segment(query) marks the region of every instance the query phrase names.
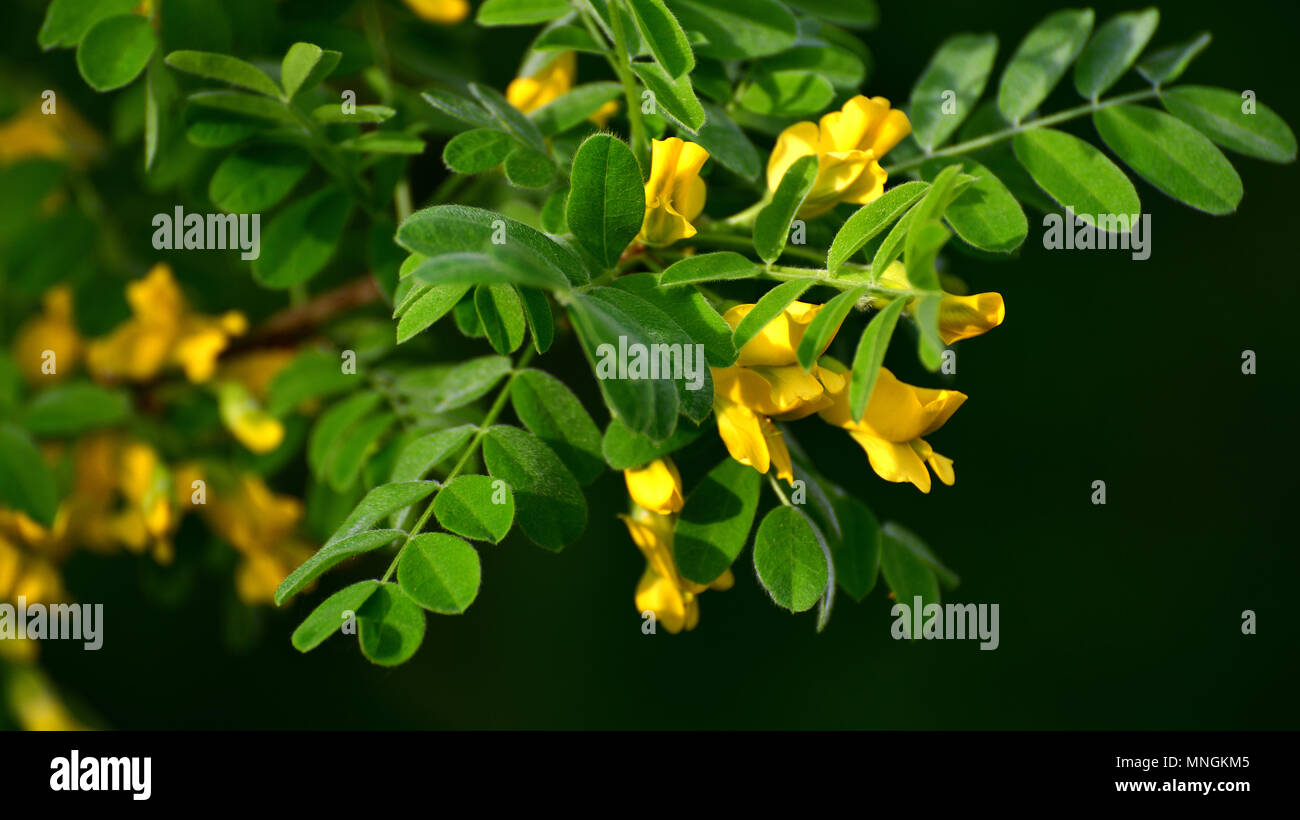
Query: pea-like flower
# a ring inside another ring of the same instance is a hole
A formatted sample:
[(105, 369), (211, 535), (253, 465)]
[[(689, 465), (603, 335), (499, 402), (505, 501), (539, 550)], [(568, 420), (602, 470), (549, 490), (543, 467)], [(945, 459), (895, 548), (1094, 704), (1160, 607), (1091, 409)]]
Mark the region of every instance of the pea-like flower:
[(730, 568), (711, 584), (706, 586), (690, 582), (679, 575), (673, 556), (674, 517), (657, 513), (638, 506), (630, 515), (619, 515), (627, 526), (633, 540), (645, 557), (647, 564), (635, 594), (635, 604), (638, 612), (653, 611), (657, 623), (673, 634), (692, 629), (697, 625), (700, 616), (698, 596), (707, 589), (727, 590), (735, 583)]
[(903, 112), (890, 108), (890, 102), (882, 97), (869, 98), (859, 94), (846, 102), (841, 111), (825, 114), (818, 124), (806, 121), (789, 126), (779, 136), (768, 162), (767, 179), (769, 190), (775, 192), (788, 168), (804, 156), (818, 156), (818, 172), (816, 180), (799, 212), (801, 218), (811, 218), (826, 212), (840, 202), (867, 204), (882, 195), (887, 175), (879, 163), (886, 153), (911, 132), (910, 123)]
[(698, 174), (709, 157), (708, 152), (699, 145), (674, 137), (652, 142), (652, 157), (650, 179), (645, 185), (646, 212), (638, 239), (646, 245), (663, 246), (694, 236), (697, 232), (692, 223), (703, 211), (707, 193), (705, 184)]
[(943, 484), (951, 486), (955, 479), (952, 460), (937, 453), (923, 438), (939, 429), (968, 398), (965, 394), (954, 390), (921, 388), (901, 382), (886, 368), (881, 368), (862, 420), (853, 421), (849, 406), (847, 374), (842, 365), (827, 360), (828, 368), (843, 374), (838, 384), (827, 388), (832, 404), (818, 412), (824, 420), (847, 431), (866, 453), (873, 469), (882, 479), (897, 483), (909, 482), (927, 494), (931, 487), (930, 468)]
[(683, 504), (683, 493), (681, 479), (675, 464), (669, 457), (656, 458), (642, 467), (625, 470), (624, 474), (629, 496), (635, 504), (652, 512), (664, 515), (680, 512)]
[[(43, 313), (27, 322), (19, 329), (14, 342), (14, 355), (20, 371), (26, 381), (32, 384), (43, 383), (53, 384), (63, 380), (74, 370), (81, 353), (82, 343), (73, 318), (72, 291), (67, 285), (59, 285), (47, 291), (43, 298)], [(47, 358), (47, 350), (52, 356)]]
[(443, 25), (453, 25), (462, 21), (468, 16), (470, 9), (468, 0), (405, 0), (406, 5), (419, 17), (426, 22)]
[[(575, 86), (577, 75), (577, 54), (571, 50), (560, 54), (531, 73), (516, 78), (507, 86), (506, 97), (509, 103), (526, 114), (543, 107), (571, 90)], [(619, 104), (615, 101), (608, 101), (587, 119), (603, 129), (611, 117), (619, 111)]]
[[(969, 295), (944, 294), (939, 306), (939, 333), (944, 343), (948, 344), (981, 335), (1000, 325), (1005, 320), (1005, 307), (1002, 295), (993, 291)], [(896, 260), (879, 277), (880, 284), (900, 289), (910, 289), (912, 286), (906, 275), (905, 266)]]

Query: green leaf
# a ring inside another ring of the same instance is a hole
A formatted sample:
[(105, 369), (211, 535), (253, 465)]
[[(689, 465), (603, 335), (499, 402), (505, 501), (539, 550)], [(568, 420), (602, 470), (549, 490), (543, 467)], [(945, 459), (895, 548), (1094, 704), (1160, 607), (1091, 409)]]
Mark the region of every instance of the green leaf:
[(717, 252), (686, 257), (670, 266), (660, 275), (659, 281), (660, 287), (665, 287), (711, 281), (743, 279), (756, 277), (763, 271), (762, 267), (746, 257), (734, 252)]
[(475, 307), (481, 324), (493, 349), (502, 354), (508, 354), (518, 349), (524, 340), (525, 322), (522, 306), (517, 292), (510, 285), (479, 285), (475, 288), (474, 297)]
[(399, 561), (397, 576), (398, 582), (404, 592), (419, 605), (435, 613), (450, 615), (463, 613), (476, 599), (481, 582), (481, 571), (479, 554), (471, 545), (456, 537), (441, 533), (425, 533), (411, 540)]
[(997, 37), (991, 34), (958, 34), (944, 41), (913, 88), (909, 109), (913, 135), (920, 146), (928, 152), (946, 141), (973, 109), (985, 87), (997, 53)]
[(25, 431), (12, 424), (0, 423), (0, 453), (5, 454), (0, 460), (0, 500), (4, 505), (29, 515), (33, 520), (47, 527), (52, 525), (58, 502), (54, 479), (35, 443)]
[(846, 262), (877, 235), (905, 213), (929, 188), (928, 182), (910, 181), (896, 186), (875, 200), (861, 208), (847, 219), (836, 235), (828, 251), (827, 262), (828, 269), (833, 275)]
[(1094, 102), (1125, 73), (1148, 43), (1159, 23), (1159, 11), (1153, 7), (1142, 11), (1118, 14), (1100, 26), (1080, 55), (1075, 67), (1074, 78), (1076, 88), (1081, 96)]
[(424, 92), (420, 95), (425, 101), (445, 115), (480, 128), (498, 128), (497, 122), (491, 114), (478, 104), (461, 96), (442, 91), (434, 91)]
[(788, 168), (771, 200), (759, 213), (755, 221), (753, 233), (755, 249), (761, 258), (770, 264), (776, 261), (783, 252), (789, 237), (791, 224), (816, 180), (818, 172), (818, 158), (815, 154), (802, 157)]
[(1094, 22), (1094, 12), (1090, 9), (1065, 9), (1051, 14), (1028, 33), (1015, 52), (1003, 73), (997, 99), (997, 107), (1008, 122), (1017, 123), (1041, 104), (1060, 81), (1068, 67), (1076, 58), (1087, 40)]
[(113, 90), (129, 84), (144, 70), (157, 45), (156, 37), (147, 19), (133, 13), (105, 18), (88, 30), (77, 46), (76, 59), (78, 70), (89, 86), (100, 92)]
[(554, 291), (568, 290), (568, 283), (561, 273), (541, 260), (531, 259), (508, 246), (496, 246), (485, 242), (488, 252), (455, 252), (432, 256), (419, 262), (401, 277), (426, 285), (456, 284), (515, 284), (536, 287)]
[(645, 213), (646, 202), (640, 168), (630, 148), (621, 140), (605, 134), (596, 134), (585, 141), (574, 156), (570, 191), (566, 208), (567, 224), (579, 243), (607, 269), (615, 266), (623, 252), (640, 230)]
[(410, 659), (422, 643), (426, 627), (424, 614), (420, 608), (397, 584), (387, 583), (380, 585), (362, 605), (356, 613), (359, 645), (364, 656), (373, 663), (383, 666), (397, 666)]
[(585, 29), (572, 25), (561, 25), (544, 29), (532, 43), (531, 48), (535, 52), (556, 51), (576, 51), (595, 54), (604, 54), (603, 49), (592, 36)]
[[(944, 210), (944, 218), (964, 241), (981, 250), (996, 253), (1008, 253), (1019, 247), (1027, 237), (1028, 229), (1027, 219), (1018, 201), (1001, 181), (987, 167), (964, 157), (958, 160), (964, 172), (976, 180)], [(922, 164), (922, 178), (932, 179), (952, 160), (934, 159)]]
[(54, 0), (48, 6), (37, 40), (43, 50), (61, 47), (76, 47), (90, 29), (106, 18), (129, 14), (138, 4), (137, 0)]
[(498, 543), (506, 536), (513, 522), (515, 511), (513, 495), (505, 482), (482, 475), (462, 475), (453, 479), (442, 487), (434, 499), (434, 515), (444, 528), (458, 535), (475, 540), (484, 540)]
[(515, 414), (526, 427), (555, 452), (582, 486), (588, 485), (603, 473), (604, 467), (601, 450), (601, 433), (579, 400), (560, 380), (540, 370), (526, 369), (518, 373), (511, 385), (510, 396)]
[(751, 72), (738, 102), (746, 109), (762, 116), (788, 117), (810, 115), (818, 112), (829, 106), (835, 95), (835, 90), (829, 80), (819, 74), (803, 69), (776, 71), (759, 63)]
[(907, 302), (906, 298), (897, 298), (884, 307), (871, 321), (863, 332), (853, 360), (849, 394), (851, 419), (861, 421), (868, 404), (900, 313)]
[(666, 0), (666, 4), (673, 12), (684, 29), (701, 33), (708, 43), (695, 47), (699, 55), (728, 60), (761, 57), (778, 53), (794, 45), (797, 33), (797, 26), (794, 16), (781, 4), (775, 0)]
[(273, 377), (268, 390), (267, 409), (271, 414), (282, 417), (305, 402), (353, 389), (358, 385), (358, 376), (342, 372), (340, 355), (307, 349)]
[(1222, 215), (1235, 211), (1243, 195), (1242, 182), (1232, 165), (1207, 137), (1178, 118), (1153, 108), (1131, 105), (1102, 108), (1093, 114), (1094, 125), (1108, 147), (1143, 178), (1166, 194), (1188, 205), (1211, 214)]
[(770, 511), (761, 522), (756, 534), (753, 555), (755, 568), (760, 581), (776, 604), (793, 612), (805, 612), (816, 604), (826, 589), (829, 577), (829, 570), (817, 536), (804, 513), (794, 507), (780, 506)]
[(535, 436), (521, 429), (503, 425), (497, 425), (490, 428), (483, 442), (483, 458), (490, 474), (507, 482), (514, 494), (518, 526), (530, 540), (546, 549), (557, 552), (578, 539), (585, 528), (587, 517), (587, 505), (577, 481), (551, 449)]
[(218, 207), (229, 213), (257, 214), (270, 209), (280, 202), (302, 179), (311, 167), (310, 157), (299, 148), (287, 145), (265, 144), (250, 147), (230, 154), (223, 160), (214, 173), (208, 188), (209, 197)]
[(444, 205), (430, 207), (417, 212), (402, 222), (396, 237), (398, 243), (409, 250), (427, 257), (462, 251), (477, 252), (489, 245), (498, 230), (508, 246), (528, 255), (539, 257), (562, 272), (571, 284), (577, 285), (586, 284), (589, 278), (583, 263), (574, 253), (535, 229), (495, 212), (459, 205)]
[(151, 57), (145, 80), (145, 134), (144, 138), (146, 171), (152, 170), (161, 143), (166, 140), (172, 128), (169, 118), (173, 111), (179, 91), (175, 80), (159, 61)]
[(809, 370), (828, 346), (844, 320), (855, 305), (867, 292), (867, 286), (863, 285), (842, 292), (826, 303), (808, 325), (796, 351), (796, 357), (804, 370)]
[(55, 387), (38, 394), (27, 407), (24, 416), (24, 425), (31, 434), (38, 436), (69, 436), (116, 424), (125, 419), (130, 411), (130, 400), (123, 391), (107, 389), (89, 382), (76, 382)]
[(616, 418), (611, 420), (603, 436), (601, 450), (606, 463), (614, 470), (624, 470), (641, 466), (659, 457), (670, 454), (686, 446), (700, 436), (702, 428), (680, 423), (668, 439), (657, 443), (644, 436), (632, 431)]
[(484, 396), (511, 370), (512, 363), (508, 357), (489, 355), (468, 360), (455, 365), (438, 384), (435, 388), (421, 397), (421, 405), (430, 413), (437, 414), (464, 406)]
[(856, 89), (865, 79), (866, 67), (861, 58), (843, 48), (821, 45), (801, 45), (762, 61), (761, 66), (769, 72), (790, 72), (795, 71), (812, 72), (824, 78), (837, 87)]
[(836, 517), (841, 527), (842, 537), (830, 541), (837, 585), (858, 602), (862, 601), (875, 587), (880, 566), (883, 540), (881, 529), (873, 513), (866, 505), (854, 498), (846, 495), (832, 501)]
[(388, 130), (386, 131), (372, 131), (353, 138), (346, 139), (336, 144), (339, 149), (351, 152), (387, 154), (416, 155), (422, 154), (427, 144), (419, 138), (402, 132)]
[(1161, 91), (1160, 100), (1167, 110), (1203, 133), (1220, 146), (1244, 155), (1272, 162), (1284, 163), (1295, 161), (1298, 146), (1294, 133), (1276, 113), (1256, 100), (1254, 113), (1248, 114), (1243, 111), (1244, 100), (1241, 94), (1223, 89), (1201, 86), (1183, 86)]
[(544, 291), (528, 287), (519, 287), (518, 291), (522, 302), (525, 318), (537, 352), (544, 353), (552, 344), (554, 337), (554, 318)]
[(1193, 59), (1210, 44), (1212, 38), (1209, 32), (1204, 32), (1186, 42), (1154, 52), (1141, 61), (1136, 67), (1139, 73), (1155, 86), (1175, 81), (1185, 70)]
[(201, 91), (192, 94), (187, 98), (192, 105), (238, 115), (286, 124), (293, 123), (293, 116), (290, 110), (278, 101), (261, 96), (242, 92), (218, 90), (219, 91)]
[(811, 279), (789, 281), (769, 290), (737, 325), (733, 334), (733, 343), (739, 351), (813, 284), (813, 280)]
[(737, 352), (732, 342), (732, 329), (707, 299), (694, 288), (660, 288), (654, 273), (639, 273), (619, 277), (612, 283), (614, 287), (634, 293), (671, 318), (693, 342), (703, 345), (708, 364), (713, 367), (727, 367), (735, 363)]
[(948, 589), (956, 588), (960, 583), (960, 577), (941, 562), (925, 542), (914, 532), (894, 522), (887, 522), (881, 531), (884, 537), (903, 549), (930, 568), (941, 586)]
[(621, 420), (631, 429), (656, 441), (662, 441), (671, 435), (676, 426), (680, 406), (678, 390), (671, 380), (620, 378), (616, 368), (619, 347), (625, 342), (627, 350), (634, 344), (651, 345), (656, 340), (652, 334), (639, 320), (618, 306), (585, 294), (577, 294), (569, 309), (573, 324), (597, 378), (602, 395), (613, 416)]
[(340, 52), (321, 49), (318, 45), (298, 41), (292, 45), (286, 53), (282, 61), (281, 72), (281, 81), (284, 86), (285, 97), (291, 100), (301, 92), (308, 91), (317, 85), (332, 73), (337, 66), (342, 56)]
[(478, 13), (476, 20), (481, 26), (500, 26), (529, 25), (546, 22), (568, 14), (571, 8), (565, 0), (485, 0)]
[(566, 131), (584, 122), (607, 103), (619, 97), (622, 93), (622, 88), (619, 84), (611, 82), (596, 82), (578, 86), (543, 106), (529, 113), (528, 117), (535, 123), (543, 135), (549, 137)]
[(687, 580), (700, 584), (711, 584), (732, 564), (745, 545), (756, 512), (762, 476), (753, 468), (728, 457), (706, 475), (687, 497), (674, 531), (674, 557), (680, 573)]
[(333, 405), (318, 418), (308, 439), (307, 455), (308, 463), (317, 478), (323, 480), (329, 463), (329, 456), (334, 451), (343, 433), (379, 406), (383, 399), (381, 394), (371, 391), (362, 391), (354, 394)]
[(422, 292), (402, 313), (396, 328), (396, 341), (400, 344), (415, 336), (435, 323), (454, 307), (471, 287), (468, 283), (445, 283), (431, 286)]
[(911, 635), (915, 615), (916, 597), (920, 597), (920, 607), (939, 602), (939, 589), (934, 572), (929, 566), (891, 536), (887, 525), (883, 534), (880, 567), (884, 580), (894, 594), (896, 602), (893, 607), (906, 606), (909, 617), (903, 619), (904, 635), (912, 639), (921, 639), (921, 634)]
[(547, 148), (544, 140), (536, 125), (521, 112), (507, 101), (499, 92), (489, 86), (471, 82), (468, 87), (471, 92), (496, 123), (500, 127), (521, 143), (543, 154), (547, 153)]
[(761, 169), (761, 162), (757, 149), (740, 128), (718, 107), (705, 104), (706, 122), (697, 132), (683, 128), (680, 129), (683, 138), (701, 145), (713, 159), (746, 180), (753, 181), (757, 179)]
[(290, 205), (278, 213), (267, 227), (262, 238), (260, 256), (251, 263), (254, 276), (264, 286), (280, 289), (287, 288), (310, 279), (322, 270), (333, 256), (351, 211), (352, 203), (347, 193), (334, 186), (329, 186)]
[(880, 12), (876, 0), (786, 0), (787, 5), (827, 21), (850, 27), (861, 28), (872, 28), (879, 22)]
[(331, 487), (341, 493), (352, 486), (359, 476), (365, 463), (378, 448), (380, 439), (397, 420), (393, 413), (381, 413), (360, 420), (343, 431), (337, 439), (332, 452), (327, 455), (327, 478)]
[(253, 65), (237, 58), (224, 54), (195, 51), (172, 51), (165, 59), (166, 63), (177, 70), (220, 81), (277, 99), (284, 99), (281, 90), (265, 72)]
[(557, 172), (556, 166), (546, 154), (525, 146), (517, 146), (507, 156), (504, 162), (505, 175), (511, 184), (520, 188), (541, 188), (547, 186), (555, 179)]
[(405, 446), (396, 459), (390, 478), (390, 482), (401, 482), (424, 479), (436, 466), (445, 462), (455, 453), (460, 452), (476, 430), (475, 426), (467, 424), (439, 431), (415, 439)]
[(276, 591), (276, 604), (281, 605), (334, 566), (349, 558), (375, 550), (405, 535), (403, 531), (396, 529), (378, 529), (362, 531), (350, 536), (333, 540), (322, 546), (320, 550), (287, 576)]
[(390, 107), (381, 105), (358, 105), (349, 113), (345, 113), (340, 103), (329, 103), (314, 108), (311, 115), (317, 122), (328, 123), (375, 124), (384, 122), (396, 115), (396, 110)]
[(656, 61), (674, 78), (688, 73), (694, 68), (695, 60), (687, 36), (662, 0), (627, 0), (643, 41), (647, 44)]
[(295, 648), (304, 653), (315, 648), (332, 635), (339, 632), (351, 613), (354, 618), (356, 613), (381, 584), (377, 580), (364, 580), (356, 583), (334, 593), (314, 609), (292, 634), (291, 642)]
[(656, 107), (655, 112), (667, 114), (677, 122), (694, 131), (698, 131), (706, 122), (706, 113), (694, 91), (689, 73), (675, 79), (657, 63), (632, 63), (631, 68), (642, 82), (653, 94)]
[(1096, 148), (1072, 135), (1056, 130), (1039, 128), (1017, 134), (1013, 141), (1013, 149), (1017, 159), (1041, 188), (1063, 206), (1072, 208), (1077, 217), (1088, 224), (1095, 224), (1097, 214), (1138, 214), (1142, 210), (1136, 189), (1120, 169)]

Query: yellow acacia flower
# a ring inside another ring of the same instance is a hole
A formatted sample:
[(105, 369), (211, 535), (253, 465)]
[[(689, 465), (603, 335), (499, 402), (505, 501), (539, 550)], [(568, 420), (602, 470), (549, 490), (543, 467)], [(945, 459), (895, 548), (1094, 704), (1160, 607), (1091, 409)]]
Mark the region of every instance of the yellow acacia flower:
[(673, 137), (666, 140), (653, 140), (650, 180), (645, 184), (646, 213), (638, 239), (646, 245), (663, 246), (695, 235), (697, 231), (691, 223), (703, 210), (707, 193), (705, 184), (698, 174), (710, 155), (702, 146)]
[[(930, 468), (943, 484), (952, 485), (955, 479), (952, 460), (936, 453), (922, 437), (939, 429), (967, 399), (966, 394), (951, 390), (919, 388), (900, 381), (887, 369), (882, 367), (861, 422), (852, 421), (849, 405), (847, 378), (841, 378), (836, 389), (827, 388), (833, 403), (819, 413), (830, 424), (846, 429), (866, 453), (873, 469), (881, 478), (896, 483), (909, 482), (927, 494), (931, 487)], [(842, 366), (832, 362), (830, 366), (843, 372)]]
[(630, 498), (639, 506), (653, 512), (665, 515), (679, 512), (683, 504), (683, 491), (680, 475), (673, 461), (668, 456), (656, 459), (641, 467), (623, 471)]
[(246, 332), (248, 323), (242, 313), (231, 311), (217, 318), (191, 313), (168, 265), (159, 262), (146, 276), (127, 285), (126, 294), (133, 316), (107, 336), (90, 342), (86, 351), (87, 367), (98, 380), (144, 381), (152, 378), (168, 365), (181, 366), (190, 382), (208, 381), (215, 371), (217, 358), (229, 343), (230, 338)]
[[(947, 294), (941, 299), (939, 309), (939, 332), (943, 342), (947, 344), (981, 335), (1000, 325), (1005, 320), (1005, 307), (1002, 295), (995, 291), (963, 296)], [(882, 285), (903, 289), (912, 288), (903, 263), (896, 261), (889, 266), (878, 280)]]
[[(774, 466), (778, 478), (793, 482), (792, 466), (788, 450), (772, 419), (787, 421), (803, 418), (830, 405), (825, 383), (828, 378), (838, 384), (842, 378), (818, 364), (806, 372), (797, 362), (796, 351), (807, 327), (823, 306), (795, 301), (741, 348), (736, 364), (726, 368), (711, 368), (714, 385), (714, 409), (720, 435), (731, 456), (765, 474)], [(724, 314), (724, 320), (734, 329), (753, 308), (752, 304), (735, 305)]]
[(460, 22), (468, 16), (470, 9), (468, 0), (405, 0), (406, 5), (419, 17), (426, 22), (444, 25), (452, 25)]
[(284, 439), (285, 431), (283, 424), (260, 406), (245, 386), (236, 381), (218, 383), (217, 390), (220, 415), (223, 423), (239, 442), (254, 453), (266, 453), (275, 450)]
[[(511, 105), (526, 114), (543, 107), (571, 90), (576, 83), (577, 67), (577, 52), (567, 51), (560, 54), (533, 73), (515, 78), (506, 88), (506, 99)], [(604, 128), (608, 121), (620, 109), (617, 101), (608, 101), (587, 118), (599, 127)]]
[[(43, 297), (43, 313), (27, 322), (18, 330), (14, 342), (14, 355), (22, 375), (31, 384), (41, 383), (44, 379), (51, 384), (61, 381), (74, 369), (80, 356), (82, 343), (73, 320), (72, 291), (67, 285), (59, 285), (47, 291)], [(54, 356), (47, 362), (46, 351), (50, 351)]]
[(673, 634), (692, 629), (697, 625), (699, 618), (698, 596), (707, 589), (727, 590), (734, 584), (734, 576), (729, 568), (709, 586), (696, 584), (680, 577), (673, 556), (673, 518), (637, 506), (630, 515), (619, 515), (627, 526), (633, 540), (645, 557), (647, 565), (636, 591), (635, 602), (638, 612), (654, 611), (656, 622)]
[[(12, 119), (0, 124), (0, 166), (31, 157), (66, 160), (75, 167), (84, 167), (104, 150), (103, 138), (65, 102), (56, 98), (48, 103), (43, 99), (35, 100), (22, 109)], [(45, 113), (49, 104), (53, 105), (53, 113)]]
[(869, 98), (859, 94), (846, 102), (841, 110), (824, 115), (818, 124), (806, 121), (789, 126), (779, 136), (768, 162), (767, 181), (769, 190), (775, 192), (788, 168), (798, 160), (807, 155), (818, 155), (818, 172), (816, 180), (799, 212), (800, 217), (811, 218), (826, 212), (840, 202), (867, 204), (882, 194), (887, 175), (879, 163), (886, 153), (911, 132), (910, 123), (903, 112), (890, 108), (890, 102), (882, 97)]

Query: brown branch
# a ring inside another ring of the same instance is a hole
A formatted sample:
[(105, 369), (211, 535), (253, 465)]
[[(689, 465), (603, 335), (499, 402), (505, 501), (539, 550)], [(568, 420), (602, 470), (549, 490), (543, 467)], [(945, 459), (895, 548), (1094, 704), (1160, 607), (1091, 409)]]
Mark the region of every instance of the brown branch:
[(295, 345), (339, 314), (380, 300), (381, 292), (374, 277), (367, 274), (341, 286), (317, 295), (308, 301), (275, 313), (245, 336), (234, 339), (223, 355), (232, 355), (252, 349)]

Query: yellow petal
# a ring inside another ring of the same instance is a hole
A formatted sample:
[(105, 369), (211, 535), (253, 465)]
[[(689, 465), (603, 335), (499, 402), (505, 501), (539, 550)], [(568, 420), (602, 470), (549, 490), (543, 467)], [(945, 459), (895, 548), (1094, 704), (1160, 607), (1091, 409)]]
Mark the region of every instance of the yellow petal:
[(793, 477), (791, 459), (782, 435), (773, 423), (765, 418), (761, 418), (761, 427), (770, 456), (771, 466), (775, 468), (777, 477), (793, 484)]
[(765, 474), (769, 469), (771, 458), (759, 415), (746, 407), (719, 396), (715, 396), (714, 408), (719, 434), (732, 458)]
[[(757, 365), (778, 366), (795, 364), (797, 348), (808, 326), (821, 309), (822, 305), (795, 301), (773, 319), (741, 349), (736, 364), (745, 367)], [(724, 314), (724, 320), (734, 329), (753, 308), (752, 304), (735, 305)]]
[(816, 124), (804, 121), (787, 127), (778, 137), (769, 160), (767, 171), (767, 181), (769, 191), (775, 192), (789, 167), (804, 156), (819, 153), (819, 130)]
[(418, 17), (427, 22), (444, 25), (452, 25), (460, 22), (468, 16), (470, 10), (468, 0), (405, 0), (406, 4)]
[(629, 494), (634, 503), (653, 512), (665, 515), (678, 512), (682, 508), (683, 498), (681, 479), (677, 469), (671, 459), (665, 457), (656, 459), (641, 467), (623, 471)]
[(931, 483), (930, 475), (921, 459), (909, 443), (900, 443), (887, 441), (860, 430), (850, 430), (850, 435), (866, 452), (872, 469), (883, 479), (896, 483), (910, 482), (926, 494), (930, 491)]
[(994, 291), (967, 296), (945, 295), (941, 301), (939, 308), (939, 329), (941, 338), (946, 344), (980, 335), (1000, 325), (1005, 317), (1005, 308), (1002, 296)]
[(728, 590), (734, 586), (735, 580), (731, 569), (729, 568), (711, 584), (709, 585), (709, 589), (724, 591)]
[(703, 210), (707, 192), (705, 184), (699, 176), (699, 171), (708, 158), (708, 153), (700, 146), (674, 137), (666, 140), (653, 140), (652, 145), (652, 158), (650, 178), (645, 185), (646, 210), (639, 239), (647, 245), (662, 246), (696, 235), (696, 230), (691, 223)]
[(544, 106), (566, 93), (572, 88), (576, 77), (576, 52), (569, 51), (562, 53), (531, 76), (515, 78), (507, 87), (506, 98), (510, 104), (524, 113), (528, 113)]
[(698, 604), (693, 595), (682, 591), (670, 580), (659, 575), (648, 566), (638, 585), (635, 597), (635, 604), (638, 612), (651, 611), (655, 613), (656, 623), (672, 634), (676, 634), (693, 628), (698, 621)]

